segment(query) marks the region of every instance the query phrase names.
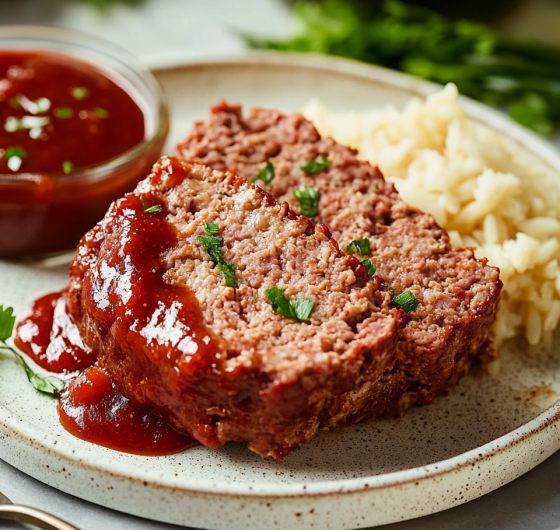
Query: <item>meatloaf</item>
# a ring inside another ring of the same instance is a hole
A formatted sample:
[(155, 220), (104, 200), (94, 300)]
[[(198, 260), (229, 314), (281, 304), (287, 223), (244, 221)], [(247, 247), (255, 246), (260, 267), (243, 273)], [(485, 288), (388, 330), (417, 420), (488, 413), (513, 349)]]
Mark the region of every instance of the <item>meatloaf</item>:
[(142, 404), (208, 447), (220, 447), (230, 440), (246, 442), (249, 448), (264, 457), (281, 458), (310, 439), (320, 428), (354, 423), (369, 416), (372, 408), (390, 411), (396, 400), (389, 375), (395, 367), (398, 332), (404, 323), (402, 309), (390, 307), (392, 294), (356, 257), (343, 254), (325, 225), (316, 225), (258, 187), (231, 173), (163, 157), (133, 193), (114, 203), (104, 219), (82, 239), (72, 265), (68, 294), (68, 308), (83, 337), (121, 392), (136, 403)]
[[(408, 322), (400, 331), (397, 362), (391, 373), (385, 375), (387, 386), (392, 388), (393, 406), (377, 408), (373, 401), (369, 417), (400, 413), (413, 403), (428, 404), (437, 396), (454, 385), (476, 359), (486, 364), (496, 358), (492, 327), (502, 286), (497, 268), (487, 266), (487, 260), (475, 258), (473, 248), (452, 249), (447, 232), (437, 224), (432, 216), (409, 206), (401, 200), (394, 186), (385, 180), (378, 168), (358, 159), (356, 151), (320, 136), (312, 123), (299, 114), (285, 115), (275, 110), (255, 108), (244, 118), (240, 106), (231, 106), (223, 102), (212, 109), (208, 121), (198, 123), (176, 149), (176, 154), (184, 160), (198, 161), (220, 170), (231, 170), (250, 180), (258, 178), (258, 183), (278, 200), (287, 201), (296, 212), (300, 207), (294, 193), (306, 186), (312, 186), (319, 195), (316, 222), (326, 223), (345, 252), (353, 240), (368, 239), (369, 249), (362, 247), (362, 257), (370, 259), (377, 268), (378, 275), (387, 281), (397, 295), (404, 290), (413, 293), (419, 303), (414, 311), (407, 313)], [(268, 175), (260, 173), (268, 164)]]

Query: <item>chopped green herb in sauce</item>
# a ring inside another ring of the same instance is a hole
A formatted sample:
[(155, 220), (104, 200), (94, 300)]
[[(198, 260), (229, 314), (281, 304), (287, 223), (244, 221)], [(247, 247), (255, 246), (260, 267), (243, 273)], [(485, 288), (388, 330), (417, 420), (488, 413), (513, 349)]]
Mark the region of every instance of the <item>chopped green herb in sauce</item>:
[(353, 254), (358, 251), (360, 254), (365, 255), (370, 254), (370, 243), (368, 238), (364, 238), (359, 240), (354, 240), (349, 243), (347, 247), (347, 254)]
[(62, 163), (63, 172), (66, 174), (70, 174), (73, 170), (74, 166), (72, 162), (67, 160)]
[(228, 197), (229, 197), (231, 196), (226, 193), (227, 192), (219, 191), (221, 192), (217, 192), (221, 195)]
[(95, 108), (94, 111), (95, 116), (101, 119), (106, 119), (109, 117), (109, 113), (107, 109), (101, 108), (97, 107), (99, 108)]
[(163, 210), (162, 206), (158, 204), (159, 205), (151, 205), (146, 202), (141, 196), (140, 200), (144, 209), (144, 213), (146, 213), (150, 214), (162, 212)]
[(309, 174), (316, 174), (328, 168), (332, 164), (326, 157), (322, 156), (321, 162), (310, 161), (300, 167), (303, 171)]
[(260, 170), (257, 174), (252, 180), (253, 183), (259, 180), (263, 181), (266, 185), (270, 185), (274, 177), (274, 168), (271, 162), (267, 162), (264, 168)]
[(266, 297), (270, 302), (274, 312), (286, 317), (293, 318), (303, 321), (309, 321), (312, 312), (315, 304), (314, 300), (303, 298), (292, 300), (287, 300), (284, 295), (286, 288), (274, 287), (266, 290)]
[(220, 229), (219, 225), (211, 223), (204, 223), (204, 228), (205, 232), (209, 235), (214, 235), (218, 233)]
[(206, 236), (202, 235), (198, 237), (202, 243), (206, 252), (211, 260), (215, 263), (219, 263), (223, 260), (221, 247), (222, 243), (221, 239), (214, 236)]
[(235, 264), (226, 261), (222, 252), (222, 240), (214, 235), (212, 235), (219, 231), (219, 226), (211, 223), (204, 223), (204, 229), (208, 235), (197, 236), (202, 243), (208, 256), (216, 265), (217, 269), (224, 273), (225, 281), (227, 287), (237, 288), (238, 286), (235, 274)]
[(58, 391), (59, 391), (66, 385), (63, 381), (53, 376), (42, 376), (33, 372), (22, 356), (12, 347), (8, 345), (6, 341), (11, 338), (13, 331), (16, 318), (13, 314), (13, 308), (9, 307), (5, 308), (0, 304), (0, 351), (7, 351), (13, 354), (25, 371), (28, 380), (35, 389), (46, 394), (56, 397)]
[(55, 117), (62, 119), (67, 119), (73, 117), (74, 113), (74, 112), (71, 108), (65, 107), (60, 107), (62, 108), (58, 108), (54, 109), (53, 113)]
[(89, 90), (85, 87), (73, 87), (70, 92), (71, 94), (74, 98), (79, 100), (87, 98), (89, 95)]
[(237, 283), (234, 271), (235, 271), (235, 264), (225, 261), (222, 262), (217, 264), (217, 268), (224, 274), (226, 286), (228, 287), (237, 288)]
[(393, 288), (393, 296), (392, 300), (390, 304), (391, 307), (401, 307), (404, 312), (409, 312), (414, 311), (417, 307), (419, 302), (413, 294), (404, 290), (400, 295), (395, 296)]
[(376, 266), (372, 264), (371, 260), (369, 259), (360, 259), (360, 262), (364, 265), (365, 265), (368, 271), (368, 274), (371, 276), (375, 275), (376, 271)]
[(22, 164), (23, 160), (27, 155), (26, 151), (20, 148), (14, 147), (10, 147), (5, 151), (4, 157), (7, 161), (7, 165), (12, 171), (17, 172), (20, 168)]
[(28, 155), (24, 149), (16, 147), (9, 147), (6, 151), (4, 155), (5, 158), (9, 160), (10, 158), (15, 157), (24, 158)]
[(317, 187), (313, 186), (305, 186), (295, 190), (293, 193), (300, 205), (300, 213), (308, 217), (314, 217), (318, 215), (318, 211), (319, 191)]

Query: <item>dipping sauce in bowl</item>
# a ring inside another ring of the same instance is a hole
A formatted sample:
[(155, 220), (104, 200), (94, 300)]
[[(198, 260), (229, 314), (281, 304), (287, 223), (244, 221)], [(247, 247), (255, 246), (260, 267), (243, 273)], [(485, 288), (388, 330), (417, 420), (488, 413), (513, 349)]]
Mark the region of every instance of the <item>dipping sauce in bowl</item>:
[(160, 154), (168, 131), (167, 109), (160, 88), (152, 75), (127, 54), (105, 42), (77, 32), (49, 28), (13, 27), (0, 30), (0, 256), (15, 258), (40, 258), (73, 250), (82, 236), (101, 219), (111, 202), (133, 188), (147, 173)]

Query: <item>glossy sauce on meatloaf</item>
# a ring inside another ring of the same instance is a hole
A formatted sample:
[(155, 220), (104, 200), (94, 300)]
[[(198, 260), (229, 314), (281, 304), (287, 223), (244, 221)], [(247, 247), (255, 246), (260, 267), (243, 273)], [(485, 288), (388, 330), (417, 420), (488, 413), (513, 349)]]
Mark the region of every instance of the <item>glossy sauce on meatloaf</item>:
[[(486, 364), (496, 358), (492, 330), (501, 288), (498, 268), (486, 266), (486, 259), (476, 259), (472, 249), (452, 249), (447, 234), (430, 215), (408, 206), (400, 198), (394, 186), (385, 180), (378, 169), (358, 159), (356, 151), (319, 135), (312, 123), (299, 114), (285, 115), (278, 111), (255, 108), (244, 118), (241, 107), (222, 103), (212, 109), (208, 121), (197, 123), (175, 151), (181, 159), (203, 163), (217, 169), (233, 171), (250, 180), (254, 179), (267, 163), (272, 164), (274, 177), (268, 185), (260, 179), (257, 183), (279, 200), (288, 202), (296, 212), (301, 207), (293, 192), (305, 186), (315, 187), (319, 196), (317, 222), (326, 223), (344, 251), (352, 240), (367, 238), (371, 252), (364, 255), (377, 267), (378, 274), (388, 282), (398, 296), (404, 289), (414, 294), (419, 303), (415, 310), (407, 314), (408, 322), (400, 332), (398, 351), (399, 360), (391, 373), (386, 374), (386, 385), (393, 390), (393, 407), (384, 407), (372, 402), (369, 417), (401, 413), (413, 403), (426, 404), (455, 384), (476, 359)], [(314, 173), (303, 169), (310, 162), (320, 163), (325, 160), (324, 168)]]
[[(356, 257), (343, 255), (325, 225), (315, 225), (256, 186), (231, 173), (215, 171), (202, 165), (183, 164), (172, 158), (163, 158), (134, 192), (114, 204), (103, 221), (83, 238), (72, 266), (66, 304), (87, 346), (96, 353), (99, 365), (108, 373), (116, 387), (132, 402), (147, 407), (179, 430), (210, 447), (218, 447), (230, 440), (247, 442), (249, 448), (263, 456), (283, 457), (332, 422), (353, 423), (364, 418), (373, 401), (383, 403), (390, 392), (378, 382), (394, 367), (397, 332), (403, 321), (402, 310), (390, 308), (391, 293)], [(315, 302), (308, 321), (285, 316), (273, 310), (266, 290), (281, 286), (287, 300), (307, 299)], [(224, 263), (233, 264), (236, 287), (227, 286), (225, 274), (202, 241), (210, 232), (218, 239)]]

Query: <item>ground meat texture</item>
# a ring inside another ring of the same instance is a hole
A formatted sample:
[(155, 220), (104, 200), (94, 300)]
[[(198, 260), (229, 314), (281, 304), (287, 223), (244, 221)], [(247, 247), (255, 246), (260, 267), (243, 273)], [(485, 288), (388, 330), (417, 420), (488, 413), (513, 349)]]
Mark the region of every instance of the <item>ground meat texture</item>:
[[(114, 203), (103, 221), (83, 238), (72, 266), (67, 303), (86, 343), (97, 352), (99, 362), (122, 392), (134, 402), (146, 405), (173, 425), (210, 447), (220, 447), (228, 441), (242, 441), (261, 456), (281, 458), (313, 437), (319, 428), (352, 424), (368, 416), (374, 404), (387, 402), (387, 386), (380, 381), (395, 368), (398, 332), (404, 323), (402, 310), (389, 307), (392, 294), (378, 277), (371, 277), (358, 258), (342, 254), (326, 226), (314, 224), (256, 186), (233, 174), (164, 157), (133, 193)], [(308, 298), (316, 302), (308, 323), (273, 312), (265, 290), (284, 286), (286, 299)], [(223, 259), (235, 266), (236, 288), (226, 286), (224, 275), (210, 257), (200, 239), (213, 225), (217, 225)], [(399, 400), (389, 400), (388, 406), (395, 407)]]
[[(448, 235), (431, 216), (405, 204), (391, 183), (386, 182), (378, 169), (358, 159), (356, 150), (337, 144), (332, 138), (322, 138), (313, 125), (300, 114), (285, 115), (277, 111), (255, 108), (244, 118), (240, 107), (222, 103), (212, 109), (208, 121), (196, 123), (192, 130), (176, 149), (176, 154), (183, 159), (202, 162), (218, 169), (229, 169), (251, 181), (268, 161), (274, 166), (274, 178), (268, 187), (261, 179), (257, 183), (279, 200), (287, 201), (296, 212), (301, 210), (293, 191), (304, 186), (315, 186), (319, 189), (318, 216), (313, 220), (327, 224), (344, 252), (352, 240), (368, 238), (371, 252), (362, 258), (369, 258), (377, 268), (377, 274), (388, 282), (398, 296), (404, 290), (413, 293), (419, 302), (416, 310), (407, 314), (408, 322), (400, 332), (398, 348), (399, 362), (383, 377), (390, 396), (383, 404), (373, 403), (367, 416), (374, 417), (401, 412), (412, 403), (427, 404), (447, 389), (453, 387), (476, 359), (486, 364), (496, 358), (492, 330), (501, 288), (498, 269), (487, 266), (485, 259), (476, 259), (472, 249), (451, 249)], [(330, 162), (330, 166), (315, 174), (303, 171), (302, 166), (311, 161), (321, 162), (323, 156)], [(390, 406), (391, 398), (397, 402), (396, 406)]]

